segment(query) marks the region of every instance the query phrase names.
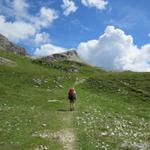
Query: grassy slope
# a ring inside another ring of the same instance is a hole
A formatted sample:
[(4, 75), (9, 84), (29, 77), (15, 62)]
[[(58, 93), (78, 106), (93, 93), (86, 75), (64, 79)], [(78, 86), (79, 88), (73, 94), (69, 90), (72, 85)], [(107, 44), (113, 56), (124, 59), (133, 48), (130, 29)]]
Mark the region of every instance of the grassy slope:
[[(62, 149), (62, 145), (59, 141), (57, 137), (53, 138), (44, 138), (32, 135), (44, 132), (51, 133), (64, 130), (65, 129), (73, 129), (76, 136), (76, 149), (83, 149), (87, 150), (102, 149), (116, 150), (125, 149), (150, 149), (150, 95), (150, 73), (136, 73), (128, 72), (120, 73), (106, 72), (87, 66), (72, 62), (66, 62), (56, 63), (50, 66), (32, 62), (30, 59), (17, 56), (11, 53), (0, 52), (0, 56), (14, 61), (17, 65), (0, 65), (0, 149), (6, 150), (13, 149), (33, 149), (37, 148), (45, 149), (40, 145), (44, 145), (49, 149), (57, 150)], [(74, 112), (64, 111), (68, 109), (68, 104), (66, 98), (66, 94), (69, 87), (74, 85), (77, 80), (79, 84), (75, 85), (78, 93), (77, 110)], [(79, 71), (76, 73), (72, 73), (68, 72), (68, 67), (73, 64), (76, 65)], [(52, 103), (48, 103), (48, 100), (54, 100), (52, 99), (60, 100), (60, 102)], [(82, 83), (82, 79), (87, 79)]]

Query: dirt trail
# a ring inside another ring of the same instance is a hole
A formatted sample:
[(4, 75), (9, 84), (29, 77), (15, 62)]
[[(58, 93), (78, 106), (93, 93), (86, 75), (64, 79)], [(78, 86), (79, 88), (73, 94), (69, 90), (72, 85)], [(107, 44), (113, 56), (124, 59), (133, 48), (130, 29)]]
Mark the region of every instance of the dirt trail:
[(64, 129), (56, 132), (52, 132), (48, 130), (34, 133), (33, 136), (38, 137), (39, 137), (51, 140), (52, 139), (58, 139), (61, 144), (62, 144), (63, 148), (63, 150), (75, 150), (75, 136), (73, 130), (74, 129)]
[(73, 114), (75, 112), (70, 113), (72, 112), (69, 111), (65, 113), (63, 117), (63, 120), (66, 124), (66, 128), (62, 130), (61, 130), (56, 133), (58, 138), (59, 138), (60, 143), (63, 145), (63, 150), (75, 150), (75, 143), (76, 139), (74, 131), (71, 125), (72, 124)]
[(64, 129), (66, 130), (63, 130), (57, 133), (61, 143), (62, 143), (64, 150), (75, 150), (75, 136), (73, 130), (69, 129)]
[[(75, 147), (75, 143), (76, 139), (75, 134), (73, 128), (70, 128), (70, 126), (72, 122), (72, 120), (73, 114), (69, 112), (65, 112), (65, 114), (63, 111), (64, 114), (62, 119), (65, 123), (67, 127), (68, 128), (65, 128), (61, 130), (54, 132), (50, 130), (40, 131), (35, 132), (33, 135), (34, 136), (43, 138), (51, 140), (52, 139), (57, 139), (60, 143), (62, 146), (63, 150), (73, 150), (77, 149)], [(85, 82), (88, 79), (83, 78), (81, 79), (77, 79), (74, 84), (76, 86)], [(41, 147), (35, 150), (45, 150), (44, 146), (42, 147)], [(50, 100), (47, 102), (55, 102), (58, 100)]]
[[(48, 129), (46, 130), (41, 131), (37, 131), (32, 134), (32, 136), (39, 137), (49, 140), (51, 140), (56, 139), (62, 146), (63, 147), (59, 150), (74, 150), (76, 149), (75, 146), (76, 137), (75, 136), (74, 129), (72, 127), (73, 112), (68, 111), (64, 112), (59, 111), (59, 113), (58, 114), (62, 116), (62, 118), (61, 116), (63, 122), (65, 122), (62, 124), (65, 124), (65, 128), (61, 129), (57, 131), (53, 131)], [(42, 150), (46, 150), (43, 145), (43, 147), (38, 148), (38, 149), (36, 147), (36, 150)]]

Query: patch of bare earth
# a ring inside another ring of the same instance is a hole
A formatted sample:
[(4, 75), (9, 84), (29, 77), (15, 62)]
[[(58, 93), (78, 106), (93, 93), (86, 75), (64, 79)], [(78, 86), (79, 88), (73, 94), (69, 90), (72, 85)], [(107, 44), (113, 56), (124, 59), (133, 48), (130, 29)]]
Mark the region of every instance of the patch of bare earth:
[(58, 139), (62, 145), (63, 146), (63, 150), (75, 150), (75, 137), (74, 133), (72, 129), (63, 129), (65, 130), (61, 130), (56, 132), (47, 131), (37, 132), (33, 133), (33, 136), (45, 138), (50, 139)]

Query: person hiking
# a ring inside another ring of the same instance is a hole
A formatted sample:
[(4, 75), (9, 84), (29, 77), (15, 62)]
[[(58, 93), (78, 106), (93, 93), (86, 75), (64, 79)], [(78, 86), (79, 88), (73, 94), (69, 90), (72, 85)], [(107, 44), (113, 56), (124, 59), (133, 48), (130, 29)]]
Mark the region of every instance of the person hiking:
[(75, 106), (75, 102), (77, 98), (76, 92), (74, 87), (73, 87), (69, 89), (68, 94), (68, 98), (70, 102), (70, 111), (72, 111), (76, 108), (74, 108)]

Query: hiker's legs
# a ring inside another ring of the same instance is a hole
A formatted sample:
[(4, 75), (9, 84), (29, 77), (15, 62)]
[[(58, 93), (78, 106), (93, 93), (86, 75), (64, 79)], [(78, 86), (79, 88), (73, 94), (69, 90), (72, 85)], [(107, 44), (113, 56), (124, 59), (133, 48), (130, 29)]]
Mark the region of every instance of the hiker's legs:
[(74, 102), (72, 101), (70, 101), (70, 109), (71, 111), (74, 110)]
[(70, 112), (72, 109), (72, 104), (70, 100)]
[(75, 102), (73, 102), (72, 104), (72, 108), (74, 111), (75, 107)]
[(70, 102), (70, 109), (71, 111), (75, 109), (75, 103), (74, 102)]

